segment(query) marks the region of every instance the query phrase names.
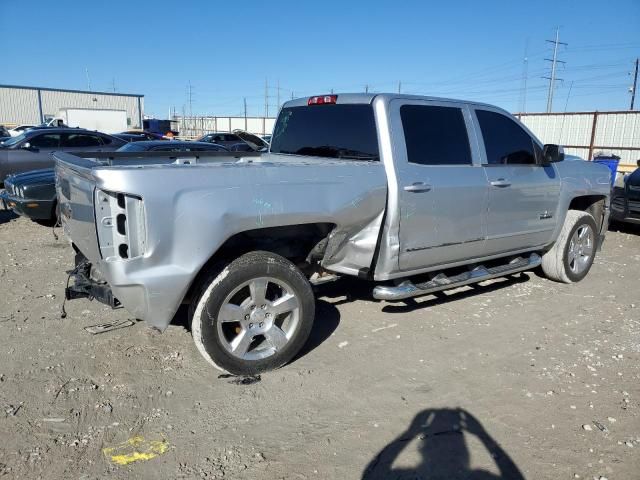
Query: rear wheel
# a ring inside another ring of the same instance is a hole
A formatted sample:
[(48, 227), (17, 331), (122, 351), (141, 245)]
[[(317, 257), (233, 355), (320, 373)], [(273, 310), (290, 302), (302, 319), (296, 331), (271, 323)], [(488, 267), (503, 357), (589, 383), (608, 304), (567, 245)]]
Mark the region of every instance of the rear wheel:
[(236, 259), (220, 271), (214, 272), (201, 286), (200, 293), (192, 304), (192, 332), (195, 344), (202, 355), (215, 367), (234, 374), (250, 375), (280, 367), (290, 361), (305, 344), (313, 324), (315, 312), (315, 299), (309, 282), (296, 266), (281, 256), (267, 252), (251, 252)]
[(597, 228), (594, 218), (586, 212), (574, 210), (568, 210), (564, 225), (554, 246), (542, 256), (542, 268), (546, 276), (553, 280), (565, 283), (571, 283), (580, 281), (586, 276), (594, 262), (597, 238)]

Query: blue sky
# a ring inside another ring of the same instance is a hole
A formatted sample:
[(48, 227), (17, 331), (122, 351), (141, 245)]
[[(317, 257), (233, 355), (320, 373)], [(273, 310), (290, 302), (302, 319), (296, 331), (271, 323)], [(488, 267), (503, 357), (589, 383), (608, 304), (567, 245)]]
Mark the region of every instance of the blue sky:
[(0, 39), (3, 61), (0, 70), (0, 83), (80, 89), (87, 89), (86, 68), (92, 89), (116, 91), (145, 94), (146, 113), (166, 118), (171, 107), (188, 110), (187, 85), (192, 82), (194, 114), (241, 115), (245, 96), (249, 115), (263, 115), (265, 79), (269, 82), (270, 114), (276, 109), (278, 81), (281, 99), (329, 92), (364, 91), (397, 91), (399, 81), (403, 92), (471, 99), (496, 104), (514, 112), (522, 109), (523, 57), (528, 42), (527, 112), (545, 110), (548, 82), (540, 77), (548, 74), (552, 46), (544, 40), (553, 38), (556, 25), (560, 26), (560, 40), (570, 44), (560, 49), (559, 58), (567, 62), (557, 73), (565, 81), (557, 84), (554, 111), (628, 109), (633, 62), (640, 53), (640, 0), (466, 1), (305, 2), (301, 1), (242, 2), (200, 1), (183, 2), (85, 1), (0, 0)]

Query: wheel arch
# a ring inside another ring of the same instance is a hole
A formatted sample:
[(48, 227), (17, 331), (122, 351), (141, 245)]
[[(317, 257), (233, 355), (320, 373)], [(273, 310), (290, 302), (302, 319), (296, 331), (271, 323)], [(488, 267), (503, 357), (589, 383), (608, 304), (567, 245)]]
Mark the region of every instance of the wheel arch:
[(222, 267), (227, 262), (251, 251), (261, 250), (277, 254), (299, 265), (306, 261), (307, 257), (314, 254), (315, 249), (320, 256), (324, 253), (322, 249), (323, 239), (324, 241), (337, 225), (326, 222), (308, 223), (251, 229), (236, 233), (227, 239), (209, 258), (202, 266), (191, 283), (183, 299), (182, 303), (190, 302), (199, 285), (212, 271)]
[(575, 210), (587, 212), (594, 218), (599, 229), (598, 233), (602, 233), (603, 229), (606, 229), (605, 221), (606, 196), (599, 194), (593, 194), (591, 195), (584, 195), (573, 197), (570, 202), (568, 208), (570, 210)]

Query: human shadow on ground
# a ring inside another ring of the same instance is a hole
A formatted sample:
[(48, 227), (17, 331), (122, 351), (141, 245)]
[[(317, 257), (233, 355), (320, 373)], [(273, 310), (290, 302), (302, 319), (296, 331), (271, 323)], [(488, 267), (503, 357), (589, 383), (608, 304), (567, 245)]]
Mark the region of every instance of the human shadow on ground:
[[(363, 472), (362, 480), (454, 480), (458, 479), (473, 480), (524, 480), (523, 474), (499, 443), (495, 441), (475, 417), (463, 409), (425, 409), (417, 415), (407, 429), (386, 446), (372, 459)], [(471, 454), (464, 435), (476, 437), (492, 458), (498, 474), (481, 468), (475, 469), (471, 467)], [(410, 443), (418, 441), (419, 463), (413, 467), (402, 467), (393, 465)]]

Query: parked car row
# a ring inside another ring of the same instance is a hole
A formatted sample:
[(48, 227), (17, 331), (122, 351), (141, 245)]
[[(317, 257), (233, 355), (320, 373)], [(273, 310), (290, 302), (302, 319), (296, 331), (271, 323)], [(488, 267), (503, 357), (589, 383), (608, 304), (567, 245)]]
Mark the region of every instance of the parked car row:
[[(53, 168), (47, 168), (9, 175), (5, 178), (4, 183), (5, 191), (0, 193), (0, 198), (5, 208), (9, 208), (20, 215), (49, 224), (55, 224), (58, 215), (55, 185), (55, 172)], [(131, 142), (123, 145), (115, 151), (120, 152), (194, 152), (229, 151), (224, 147), (213, 143), (186, 141), (173, 141), (154, 140)], [(83, 150), (83, 152), (95, 151), (89, 147)], [(72, 151), (63, 148), (57, 151)], [(98, 138), (105, 138), (101, 134)]]

